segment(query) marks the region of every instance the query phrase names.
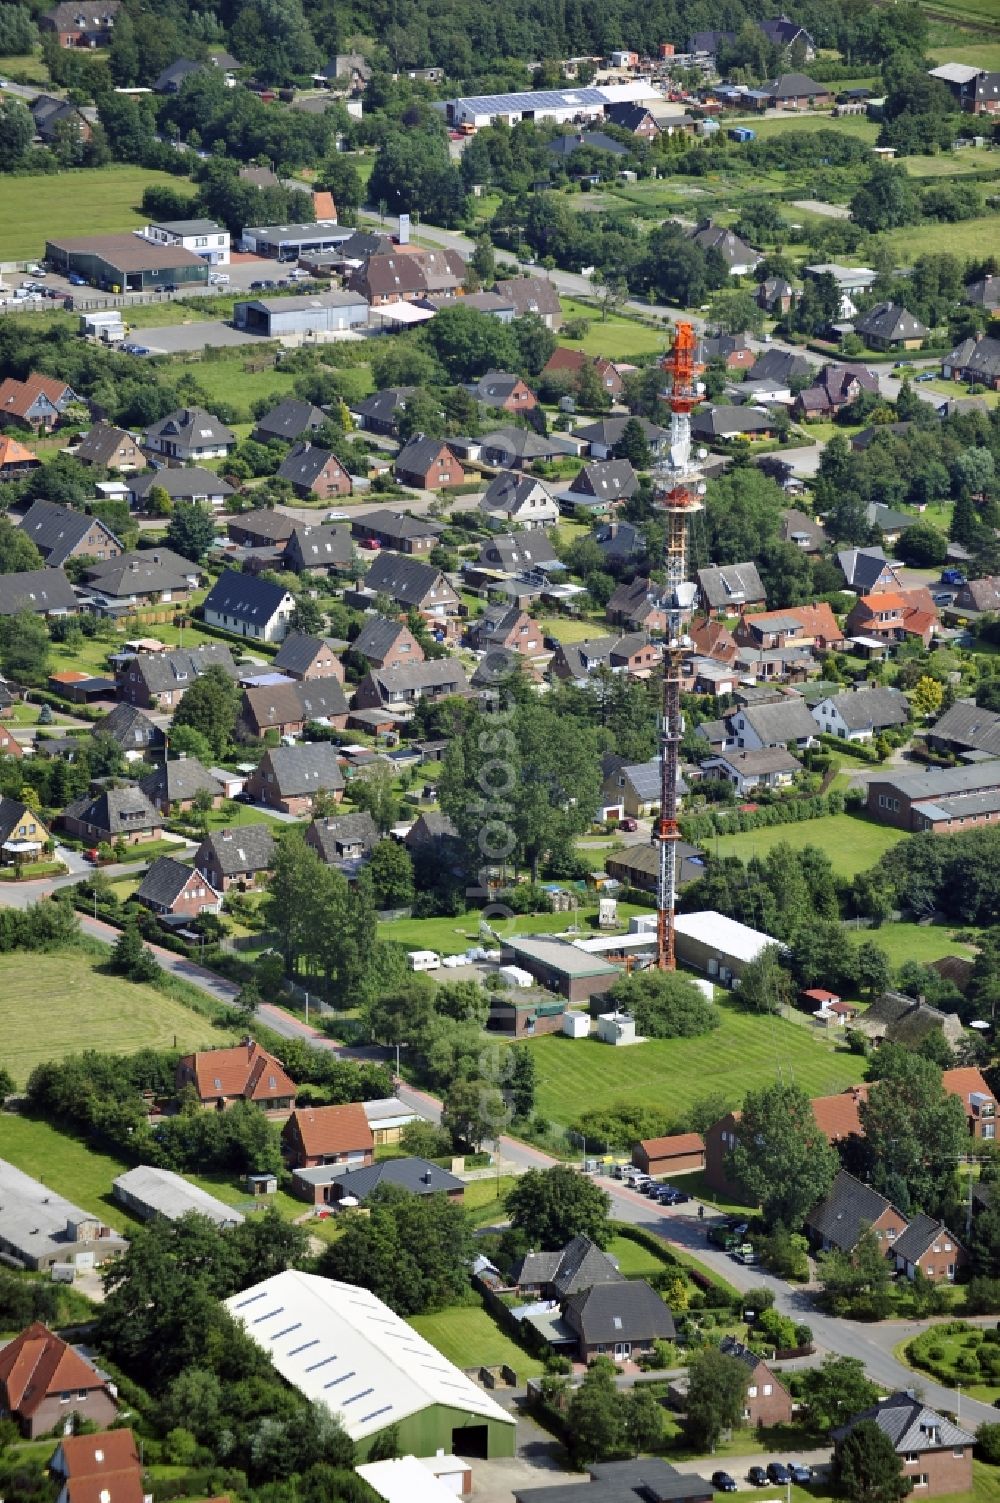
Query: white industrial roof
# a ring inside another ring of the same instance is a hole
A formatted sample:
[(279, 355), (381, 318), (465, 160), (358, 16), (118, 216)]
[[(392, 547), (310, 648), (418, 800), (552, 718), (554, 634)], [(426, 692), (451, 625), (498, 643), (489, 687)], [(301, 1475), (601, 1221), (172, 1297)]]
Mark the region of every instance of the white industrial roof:
[(100, 1224), (101, 1218), (78, 1207), (5, 1160), (0, 1159), (0, 1223), (4, 1243), (31, 1259), (41, 1258), (58, 1252), (61, 1244), (73, 1240), (68, 1230), (71, 1224)]
[(432, 1405), (447, 1406), (499, 1422), (515, 1423), (509, 1415), (374, 1294), (362, 1288), (289, 1269), (225, 1300), (227, 1311), (243, 1324), (248, 1335), (267, 1352), (280, 1375), (312, 1402), (322, 1402), (338, 1417), (352, 1441), (358, 1441)]
[(603, 935), (574, 941), (575, 946), (591, 954), (600, 954), (628, 950), (640, 950), (656, 943), (655, 920), (654, 915), (652, 931), (640, 931), (612, 936)]
[(430, 1462), (409, 1455), (404, 1457), (362, 1464), (355, 1468), (358, 1475), (387, 1503), (454, 1503), (456, 1493), (428, 1469)]
[(754, 961), (767, 947), (776, 945), (782, 949), (787, 948), (770, 936), (714, 911), (707, 910), (697, 913), (677, 915), (675, 923), (677, 933), (693, 938), (715, 949), (719, 954), (745, 962)]
[(640, 79), (624, 83), (597, 87), (597, 91), (607, 103), (646, 103), (662, 100), (663, 94), (647, 80)]
[(436, 310), (423, 308), (401, 300), (395, 300), (371, 309), (372, 318), (378, 317), (384, 320), (404, 324), (409, 324), (413, 325), (425, 322), (433, 318)]
[(141, 1165), (118, 1176), (112, 1184), (117, 1199), (124, 1199), (118, 1193), (119, 1189), (138, 1200), (152, 1212), (172, 1221), (190, 1212), (195, 1212), (206, 1217), (221, 1226), (243, 1223), (244, 1218), (241, 1213), (172, 1171), (149, 1165)]

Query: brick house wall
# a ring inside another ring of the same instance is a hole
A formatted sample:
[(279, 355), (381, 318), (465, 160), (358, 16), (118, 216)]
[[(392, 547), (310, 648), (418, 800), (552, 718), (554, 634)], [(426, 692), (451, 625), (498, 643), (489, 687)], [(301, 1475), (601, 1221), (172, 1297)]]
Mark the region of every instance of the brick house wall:
[(202, 874), (195, 872), (167, 910), (157, 905), (155, 911), (166, 911), (172, 914), (194, 918), (207, 911), (215, 912), (218, 906), (216, 892), (210, 887)]
[(120, 837), (127, 845), (134, 846), (144, 842), (160, 840), (164, 831), (160, 825), (139, 829), (126, 829), (113, 833), (89, 824), (75, 817), (63, 815), (62, 824), (67, 833), (95, 845), (105, 842), (113, 843)]
[(336, 458), (332, 456), (308, 489), (309, 494), (321, 499), (334, 499), (352, 494), (352, 484), (350, 476)]
[(950, 1234), (942, 1233), (941, 1237), (923, 1254), (917, 1259), (915, 1264), (897, 1257), (897, 1268), (901, 1269), (911, 1279), (914, 1275), (918, 1266), (927, 1279), (933, 1283), (952, 1282), (956, 1273), (967, 1265), (968, 1258), (964, 1250)]
[(116, 1404), (103, 1386), (86, 1390), (72, 1390), (65, 1397), (59, 1392), (46, 1396), (30, 1418), (19, 1422), (23, 1433), (27, 1439), (34, 1439), (44, 1436), (55, 1429), (62, 1430), (70, 1424), (72, 1416), (76, 1414), (103, 1429), (108, 1427), (118, 1418), (118, 1409)]
[[(371, 1145), (360, 1145), (355, 1148), (346, 1148), (330, 1154), (310, 1154), (305, 1151), (296, 1117), (289, 1117), (282, 1134), (282, 1144), (289, 1167), (301, 1169), (318, 1167), (333, 1164), (350, 1164), (354, 1167), (366, 1167), (374, 1161), (374, 1151)], [(324, 1198), (321, 1194), (320, 1201)]]
[(95, 522), (76, 546), (71, 550), (70, 557), (92, 556), (104, 560), (119, 557), (123, 551), (121, 545), (111, 537), (106, 529)]
[(912, 801), (892, 786), (887, 780), (873, 780), (869, 783), (866, 808), (869, 816), (879, 822), (909, 832), (912, 828)]
[(704, 1133), (705, 1141), (705, 1173), (706, 1181), (711, 1188), (723, 1193), (738, 1193), (738, 1188), (727, 1176), (725, 1168), (725, 1160), (732, 1146), (731, 1140), (735, 1133), (736, 1120), (730, 1113)]
[[(967, 1447), (917, 1453), (912, 1460), (903, 1456), (903, 1475), (912, 1481), (914, 1485), (911, 1496), (918, 1498), (969, 1492), (972, 1488), (972, 1447)], [(917, 1482), (920, 1477), (927, 1478), (925, 1483)]]
[(789, 1423), (792, 1419), (793, 1403), (790, 1395), (763, 1361), (750, 1374), (744, 1408), (744, 1422), (755, 1427)]
[[(274, 809), (299, 817), (309, 814), (313, 807), (313, 793), (283, 796), (274, 784), (266, 781), (260, 767), (248, 778), (247, 789), (254, 800), (265, 804)], [(326, 790), (332, 796), (335, 802), (340, 802), (343, 797), (343, 789)]]
[(396, 478), (400, 483), (424, 489), (438, 489), (464, 484), (465, 474), (458, 460), (446, 446), (442, 445), (441, 451), (435, 460), (422, 474), (396, 469)]
[(345, 681), (345, 673), (340, 657), (325, 645), (323, 650), (317, 654), (314, 660), (301, 675), (289, 675), (303, 681), (319, 680), (329, 678), (336, 678), (342, 685)]
[(383, 657), (367, 659), (375, 668), (380, 669), (425, 661), (425, 653), (409, 628), (405, 627)]

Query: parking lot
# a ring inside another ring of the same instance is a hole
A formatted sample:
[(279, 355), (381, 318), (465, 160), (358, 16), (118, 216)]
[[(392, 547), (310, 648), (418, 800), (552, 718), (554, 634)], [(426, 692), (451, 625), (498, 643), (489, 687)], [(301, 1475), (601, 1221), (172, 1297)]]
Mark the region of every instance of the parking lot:
[(8, 311), (21, 311), (20, 305), (27, 300), (13, 298), (14, 290), (27, 282), (37, 282), (44, 292), (40, 300), (27, 302), (27, 311), (62, 306), (63, 299), (72, 298), (75, 311), (90, 311), (102, 308), (148, 306), (171, 301), (178, 297), (211, 299), (220, 294), (250, 292), (252, 282), (270, 281), (275, 283), (288, 277), (290, 267), (276, 261), (242, 256), (224, 267), (216, 268), (218, 273), (228, 278), (228, 282), (180, 288), (177, 292), (151, 291), (116, 294), (87, 285), (74, 285), (67, 276), (53, 272), (36, 273), (9, 271), (0, 276), (0, 304)]

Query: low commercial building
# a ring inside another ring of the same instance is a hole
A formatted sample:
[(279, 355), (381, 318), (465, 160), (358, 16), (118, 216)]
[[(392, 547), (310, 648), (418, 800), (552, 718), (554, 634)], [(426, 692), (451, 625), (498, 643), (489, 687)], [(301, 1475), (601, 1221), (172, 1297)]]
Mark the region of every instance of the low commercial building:
[(267, 259), (292, 262), (304, 254), (334, 251), (354, 233), (350, 228), (338, 226), (336, 219), (297, 224), (244, 227), (241, 238), (243, 250)]
[(46, 241), (45, 258), (55, 270), (65, 275), (74, 273), (93, 285), (112, 292), (161, 290), (171, 287), (207, 284), (209, 275), (208, 263), (200, 256), (176, 244), (160, 245), (146, 239), (141, 235), (127, 232), (97, 236), (72, 237)]
[(145, 1221), (160, 1219), (174, 1221), (191, 1212), (206, 1217), (222, 1230), (241, 1224), (245, 1218), (241, 1213), (172, 1171), (148, 1165), (141, 1165), (118, 1176), (113, 1182), (112, 1191), (117, 1202)]
[(572, 1002), (584, 1001), (609, 989), (622, 973), (621, 969), (598, 955), (591, 954), (568, 942), (544, 936), (512, 936), (505, 944), (505, 950), (511, 950), (514, 961), (531, 975), (543, 986)]
[(290, 344), (321, 340), (343, 333), (368, 322), (369, 305), (359, 294), (343, 291), (330, 291), (317, 294), (239, 301), (234, 304), (234, 323), (237, 328)]
[(14, 1264), (30, 1271), (46, 1271), (58, 1263), (70, 1264), (80, 1270), (91, 1269), (126, 1250), (127, 1241), (92, 1213), (83, 1210), (5, 1160), (0, 1159), (0, 1204), (4, 1208), (0, 1220), (0, 1249)]
[(717, 912), (708, 910), (696, 913), (681, 914), (676, 917), (676, 951), (679, 962), (704, 972), (724, 985), (730, 985), (741, 976), (745, 968), (770, 947), (780, 945), (772, 937)]
[(359, 1287), (288, 1269), (224, 1301), (230, 1316), (242, 1323), (249, 1338), (269, 1356), (277, 1372), (309, 1401), (323, 1404), (339, 1420), (362, 1458), (368, 1454), (376, 1437), (391, 1428), (399, 1450), (433, 1456), (435, 1452), (492, 1459), (515, 1454), (515, 1419), (372, 1293)]
[(949, 768), (891, 774), (875, 778), (868, 784), (867, 809), (869, 816), (881, 822), (906, 831), (928, 830), (942, 834), (1000, 821), (1000, 758)]
[(230, 260), (230, 236), (228, 231), (214, 220), (204, 219), (161, 221), (146, 226), (144, 232), (145, 238), (158, 245), (170, 247), (179, 246), (201, 258), (211, 265), (227, 265)]
[(612, 102), (600, 88), (584, 87), (479, 96), (456, 97), (445, 102), (443, 108), (448, 125), (478, 129), (500, 122), (513, 126), (523, 120), (561, 124), (603, 119), (607, 105)]

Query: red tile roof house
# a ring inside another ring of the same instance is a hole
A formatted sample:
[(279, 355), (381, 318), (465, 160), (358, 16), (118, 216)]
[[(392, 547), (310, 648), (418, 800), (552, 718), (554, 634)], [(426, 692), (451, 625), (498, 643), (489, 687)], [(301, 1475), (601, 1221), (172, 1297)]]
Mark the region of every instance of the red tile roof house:
[(898, 1392), (853, 1416), (847, 1425), (833, 1432), (832, 1439), (838, 1448), (858, 1423), (872, 1420), (889, 1438), (902, 1461), (903, 1476), (913, 1485), (913, 1496), (926, 1497), (966, 1493), (973, 1487), (972, 1465), (975, 1436), (943, 1416), (928, 1408), (911, 1392)]
[(939, 618), (930, 593), (925, 587), (908, 590), (887, 590), (860, 596), (851, 610), (845, 622), (845, 631), (848, 636), (873, 637), (887, 643), (897, 643), (909, 640), (919, 640), (922, 646), (928, 647), (938, 628)]
[[(869, 1088), (865, 1085), (851, 1087), (842, 1093), (812, 1099), (813, 1114), (818, 1126), (829, 1142), (835, 1144), (853, 1136), (864, 1136), (859, 1115), (859, 1104), (866, 1098)], [(736, 1142), (736, 1129), (740, 1116), (740, 1112), (730, 1112), (711, 1127), (705, 1135), (706, 1161), (705, 1168), (706, 1182), (714, 1189), (721, 1192), (737, 1192), (738, 1188), (728, 1177), (726, 1170), (726, 1158)]]
[(374, 1157), (374, 1140), (363, 1103), (350, 1103), (345, 1105), (297, 1109), (289, 1118), (282, 1131), (282, 1145), (288, 1166), (293, 1170), (341, 1163), (354, 1166), (371, 1164)]
[(564, 375), (574, 380), (588, 363), (594, 367), (603, 387), (613, 398), (617, 398), (624, 389), (624, 381), (617, 368), (610, 360), (600, 356), (590, 356), (582, 351), (561, 346), (557, 346), (543, 368), (540, 375)]
[(946, 1091), (962, 1100), (966, 1114), (970, 1136), (983, 1140), (995, 1140), (998, 1103), (981, 1071), (973, 1067), (957, 1067), (943, 1071), (942, 1080)]
[(118, 1407), (104, 1380), (92, 1365), (39, 1322), (34, 1322), (0, 1351), (0, 1413), (13, 1419), (28, 1440), (43, 1436), (57, 1428), (71, 1425), (74, 1414), (103, 1428), (113, 1423), (118, 1416)]
[(221, 903), (221, 894), (215, 891), (201, 872), (171, 857), (159, 857), (149, 866), (135, 895), (137, 901), (156, 914), (194, 919), (205, 913), (218, 913)]
[(632, 1149), (632, 1163), (651, 1176), (669, 1176), (703, 1170), (705, 1163), (705, 1145), (700, 1133), (683, 1133), (640, 1141)]
[(269, 1113), (286, 1114), (294, 1108), (297, 1088), (278, 1060), (248, 1037), (243, 1043), (226, 1049), (199, 1052), (181, 1057), (176, 1070), (176, 1086), (178, 1093), (193, 1088), (201, 1107), (222, 1110), (240, 1101), (252, 1101)]
[(133, 1432), (127, 1428), (94, 1435), (67, 1436), (63, 1439), (49, 1463), (50, 1469), (62, 1484), (55, 1503), (144, 1503), (146, 1496), (141, 1459)]
[(840, 650), (844, 644), (844, 635), (829, 604), (822, 602), (814, 605), (791, 606), (784, 609), (741, 615), (734, 634), (735, 640), (739, 645), (767, 649), (789, 645), (808, 646), (821, 651)]
[(20, 744), (5, 727), (0, 726), (0, 754), (10, 756), (14, 758), (21, 758), (23, 754)]
[(25, 425), (35, 430), (52, 430), (63, 411), (70, 405), (81, 400), (65, 382), (59, 379), (32, 373), (23, 382), (9, 377), (0, 382), (0, 428), (10, 423)]
[(741, 1362), (747, 1368), (747, 1384), (743, 1415), (744, 1425), (755, 1428), (791, 1423), (794, 1403), (789, 1392), (778, 1379), (764, 1360), (733, 1337), (725, 1337), (719, 1346), (723, 1354)]

